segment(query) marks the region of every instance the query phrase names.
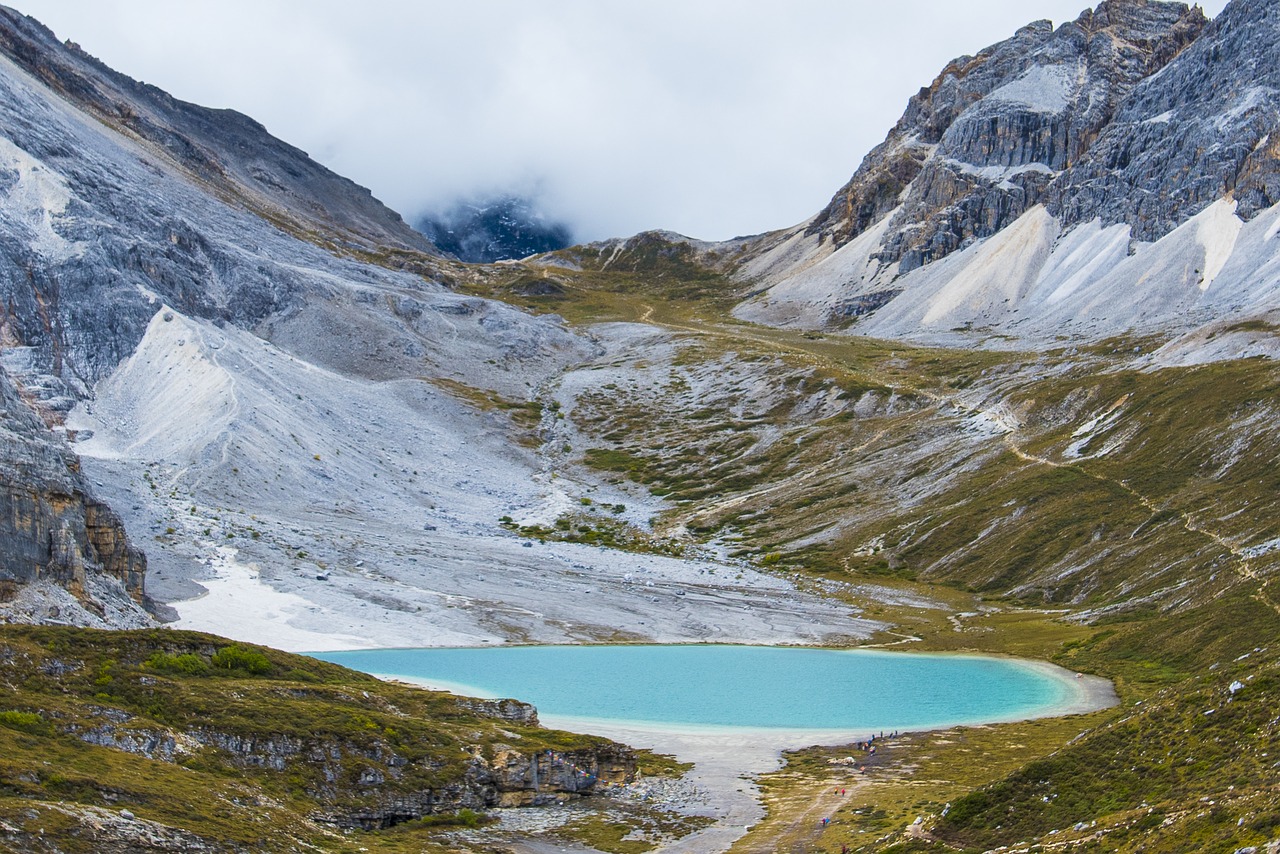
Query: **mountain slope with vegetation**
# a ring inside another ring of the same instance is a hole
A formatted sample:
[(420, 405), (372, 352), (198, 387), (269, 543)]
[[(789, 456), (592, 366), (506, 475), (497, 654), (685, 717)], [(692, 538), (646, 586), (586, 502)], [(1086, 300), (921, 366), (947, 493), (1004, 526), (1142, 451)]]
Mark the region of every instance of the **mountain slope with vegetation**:
[[(57, 840), (57, 851), (155, 850), (268, 851), (445, 850), (432, 840), (443, 829), (476, 825), (485, 809), (580, 798), (634, 779), (638, 762), (634, 751), (603, 739), (542, 729), (532, 707), (512, 701), (471, 700), (382, 681), (316, 660), (210, 636), (166, 630), (104, 632), (84, 629), (9, 626), (0, 629), (3, 694), (0, 716), (0, 850), (44, 850), (42, 836)], [(348, 839), (351, 829), (371, 831)]]

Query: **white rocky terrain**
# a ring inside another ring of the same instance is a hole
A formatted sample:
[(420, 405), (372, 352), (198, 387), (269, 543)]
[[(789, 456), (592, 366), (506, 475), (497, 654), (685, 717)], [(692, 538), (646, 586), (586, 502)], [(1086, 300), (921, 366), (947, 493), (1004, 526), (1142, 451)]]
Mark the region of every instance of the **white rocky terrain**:
[(625, 519), (643, 528), (659, 503), (638, 490), (576, 478), (511, 441), (502, 416), (473, 409), (423, 378), (372, 381), (341, 376), (233, 327), (220, 328), (160, 308), (135, 353), (97, 387), (94, 400), (72, 412), (67, 425), (87, 437), (74, 445), (92, 479), (121, 507), (132, 531), (149, 533), (150, 592), (171, 602), (181, 617), (176, 624), (288, 649), (311, 650), (357, 647), (472, 645), (513, 641), (556, 643), (607, 640), (805, 642), (867, 635), (877, 624), (797, 590), (780, 578), (713, 557), (680, 558), (529, 539), (503, 529), (499, 518), (547, 526), (582, 503), (626, 506)]

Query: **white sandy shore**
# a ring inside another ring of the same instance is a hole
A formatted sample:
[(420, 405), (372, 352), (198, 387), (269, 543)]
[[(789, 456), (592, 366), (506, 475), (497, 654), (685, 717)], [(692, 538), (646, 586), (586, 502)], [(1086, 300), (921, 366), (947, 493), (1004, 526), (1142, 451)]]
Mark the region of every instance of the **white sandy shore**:
[[(687, 812), (715, 818), (717, 823), (657, 850), (664, 854), (711, 854), (729, 849), (751, 826), (765, 817), (755, 779), (782, 766), (782, 752), (817, 745), (843, 745), (866, 739), (875, 734), (866, 729), (786, 729), (651, 723), (540, 714), (543, 726), (603, 736), (636, 747), (676, 756), (681, 761), (695, 763), (686, 778), (700, 789), (702, 796)], [(1086, 713), (1114, 706), (1119, 701), (1110, 682), (1099, 677), (1077, 674), (1047, 662), (1008, 659), (1051, 678), (1063, 686), (1065, 700), (1030, 715), (1018, 714), (955, 722), (951, 725), (979, 725)], [(469, 686), (396, 675), (378, 674), (380, 678), (475, 696), (485, 693)]]

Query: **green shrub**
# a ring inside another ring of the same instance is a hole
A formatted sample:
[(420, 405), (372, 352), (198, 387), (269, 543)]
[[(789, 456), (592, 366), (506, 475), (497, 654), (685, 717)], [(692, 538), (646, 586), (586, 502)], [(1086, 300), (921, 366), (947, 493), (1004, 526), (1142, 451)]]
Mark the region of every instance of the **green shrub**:
[(214, 668), (223, 670), (242, 671), (255, 675), (263, 675), (269, 673), (272, 668), (270, 661), (261, 653), (237, 645), (233, 645), (218, 650), (211, 658), (211, 663)]
[(0, 726), (33, 734), (48, 734), (51, 730), (49, 723), (38, 713), (9, 710), (0, 712)]
[(408, 824), (424, 827), (456, 827), (475, 828), (494, 821), (488, 815), (464, 808), (455, 813), (424, 816)]
[(179, 675), (195, 676), (202, 675), (208, 672), (209, 667), (200, 657), (192, 653), (185, 653), (175, 656), (158, 650), (150, 656), (144, 663), (144, 667), (157, 671)]

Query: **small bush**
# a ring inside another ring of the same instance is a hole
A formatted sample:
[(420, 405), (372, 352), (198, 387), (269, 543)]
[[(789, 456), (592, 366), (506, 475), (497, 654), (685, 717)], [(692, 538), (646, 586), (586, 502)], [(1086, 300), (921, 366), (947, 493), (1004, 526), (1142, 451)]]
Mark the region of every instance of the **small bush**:
[(52, 731), (49, 723), (38, 713), (9, 710), (0, 712), (0, 726), (32, 734), (48, 734)]
[(219, 650), (211, 657), (211, 664), (215, 669), (234, 671), (241, 671), (256, 675), (263, 675), (269, 673), (272, 668), (270, 661), (262, 654), (253, 650), (246, 649), (238, 645), (233, 645)]
[(464, 808), (456, 813), (424, 816), (409, 824), (424, 827), (456, 827), (475, 828), (494, 821), (488, 815)]
[(202, 675), (208, 672), (209, 666), (198, 656), (191, 653), (184, 653), (176, 656), (157, 651), (144, 662), (144, 667), (158, 671), (172, 674), (194, 676)]

